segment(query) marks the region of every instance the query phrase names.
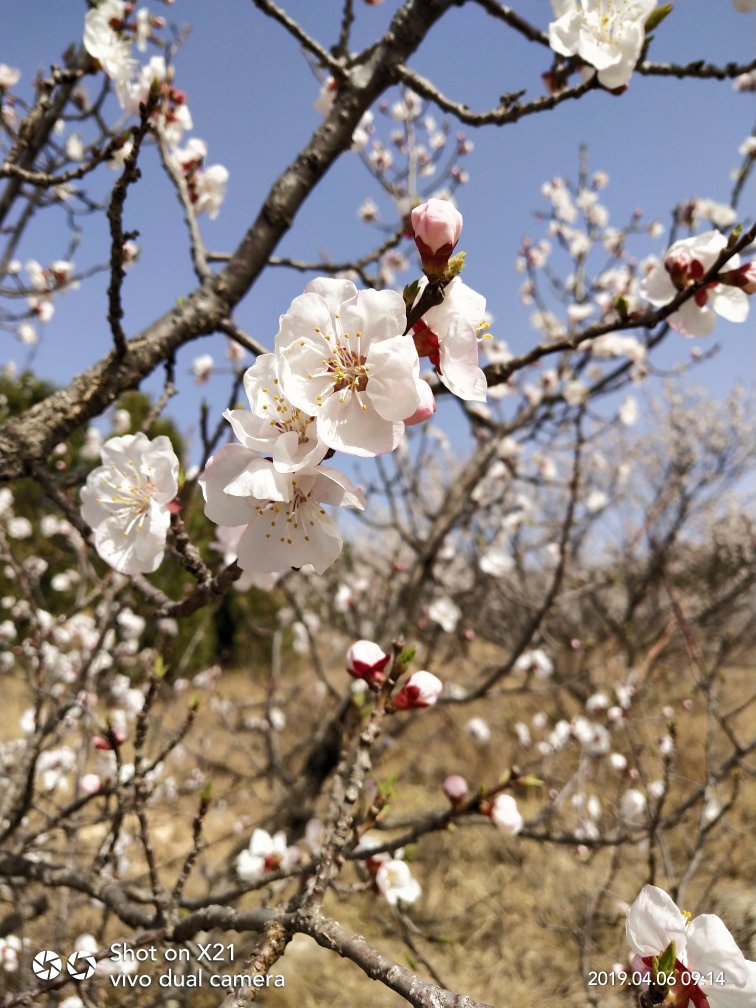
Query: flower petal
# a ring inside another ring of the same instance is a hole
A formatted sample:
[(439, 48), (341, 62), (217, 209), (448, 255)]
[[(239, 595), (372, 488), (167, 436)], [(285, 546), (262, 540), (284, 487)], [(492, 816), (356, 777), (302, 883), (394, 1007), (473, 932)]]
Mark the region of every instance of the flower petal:
[(626, 924), (628, 940), (632, 951), (643, 956), (656, 955), (665, 950), (671, 940), (675, 940), (677, 958), (682, 959), (686, 946), (686, 919), (672, 899), (664, 890), (652, 885), (646, 885), (628, 911)]
[(748, 971), (745, 958), (731, 934), (719, 917), (712, 914), (704, 914), (695, 918), (687, 930), (687, 942), (688, 964), (690, 969), (703, 974), (724, 972), (727, 987), (743, 987), (748, 979)]

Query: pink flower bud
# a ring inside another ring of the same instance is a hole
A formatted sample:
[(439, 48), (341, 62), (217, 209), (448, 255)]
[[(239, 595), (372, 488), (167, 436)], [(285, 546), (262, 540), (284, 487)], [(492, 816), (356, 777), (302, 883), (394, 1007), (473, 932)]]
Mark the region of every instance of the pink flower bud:
[(411, 221), (414, 233), (415, 242), (422, 259), (424, 272), (436, 275), (443, 273), (460, 236), (463, 220), (462, 216), (450, 201), (434, 198), (411, 211)]
[(102, 735), (94, 735), (92, 738), (92, 746), (96, 749), (106, 751), (112, 750), (112, 747), (110, 741)]
[(91, 795), (97, 793), (101, 787), (100, 777), (96, 774), (90, 773), (81, 777), (79, 781), (79, 790), (85, 795)]
[(511, 795), (501, 794), (496, 797), (489, 810), (488, 815), (493, 824), (502, 832), (509, 835), (515, 835), (521, 831), (524, 821), (517, 807), (516, 801)]
[(347, 670), (353, 677), (364, 680), (370, 684), (380, 685), (384, 682), (386, 675), (385, 670), (390, 660), (390, 655), (384, 653), (377, 643), (366, 640), (359, 640), (350, 647), (346, 656)]
[(461, 775), (453, 774), (447, 777), (443, 783), (443, 789), (444, 793), (451, 803), (455, 805), (463, 801), (467, 798), (469, 791), (467, 782)]
[(415, 239), (423, 243), (431, 254), (436, 255), (448, 249), (449, 255), (457, 243), (461, 233), (463, 218), (459, 211), (447, 200), (433, 198), (412, 210), (411, 218)]
[(745, 264), (735, 269), (729, 270), (719, 275), (718, 280), (724, 284), (742, 289), (748, 294), (756, 293), (756, 260)]
[(394, 699), (394, 707), (399, 710), (427, 707), (435, 704), (443, 688), (442, 682), (434, 675), (427, 671), (418, 671), (411, 676)]
[(424, 422), (436, 412), (436, 402), (432, 391), (429, 385), (424, 381), (420, 381), (417, 386), (420, 394), (420, 401), (417, 408), (413, 414), (404, 420), (405, 426), (412, 426)]

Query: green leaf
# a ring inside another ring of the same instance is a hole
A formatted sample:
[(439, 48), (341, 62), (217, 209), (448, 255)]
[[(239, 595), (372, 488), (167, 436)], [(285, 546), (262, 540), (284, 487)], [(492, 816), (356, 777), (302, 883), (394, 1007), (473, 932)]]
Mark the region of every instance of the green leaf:
[(673, 939), (664, 951), (656, 960), (656, 972), (659, 973), (669, 974), (673, 972), (676, 959), (676, 947)]
[(418, 843), (411, 843), (404, 846), (404, 860), (409, 861), (407, 862), (414, 860), (417, 855), (418, 849)]
[(525, 787), (541, 787), (545, 786), (545, 782), (536, 776), (531, 775), (527, 775), (517, 779), (517, 783)]
[(417, 964), (415, 959), (408, 953), (405, 956), (405, 960), (412, 971), (417, 971)]
[(378, 790), (381, 797), (385, 799), (391, 797), (395, 792), (398, 773), (394, 772), (383, 781), (378, 783)]
[(460, 274), (463, 269), (465, 264), (466, 254), (465, 252), (460, 252), (449, 258), (445, 274), (445, 279), (449, 280)]
[(167, 670), (163, 656), (159, 654), (155, 657), (154, 671), (155, 677), (159, 680), (163, 679)]
[(420, 281), (417, 279), (404, 287), (402, 296), (405, 303), (408, 307), (414, 304), (418, 294)]
[(673, 3), (667, 3), (658, 7), (651, 12), (645, 22), (645, 33), (647, 35), (660, 25), (665, 18), (670, 14), (673, 9)]
[(410, 646), (402, 651), (396, 659), (398, 667), (404, 671), (414, 659), (417, 651), (416, 646)]
[(623, 321), (627, 319), (629, 310), (629, 305), (627, 300), (624, 296), (620, 296), (614, 300), (614, 307)]

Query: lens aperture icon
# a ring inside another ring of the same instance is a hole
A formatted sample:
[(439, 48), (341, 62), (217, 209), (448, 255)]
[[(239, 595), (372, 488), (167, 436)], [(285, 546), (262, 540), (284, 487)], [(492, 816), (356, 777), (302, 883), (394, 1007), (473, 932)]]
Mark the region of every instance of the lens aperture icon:
[(62, 961), (60, 956), (55, 952), (51, 950), (43, 950), (35, 955), (32, 962), (32, 970), (39, 979), (45, 981), (55, 980), (62, 973)]
[(96, 958), (91, 954), (84, 951), (78, 951), (73, 953), (68, 957), (67, 964), (67, 969), (70, 976), (74, 979), (79, 981), (88, 979), (95, 973), (96, 967)]

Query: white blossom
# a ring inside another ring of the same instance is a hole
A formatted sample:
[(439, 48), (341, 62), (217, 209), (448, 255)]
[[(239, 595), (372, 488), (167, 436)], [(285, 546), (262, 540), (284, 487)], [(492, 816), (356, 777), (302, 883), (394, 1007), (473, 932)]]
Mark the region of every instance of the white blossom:
[(329, 467), (319, 466), (288, 473), (278, 472), (272, 463), (242, 445), (224, 445), (209, 461), (199, 481), (206, 499), (205, 514), (219, 525), (246, 526), (237, 545), (238, 563), (242, 570), (257, 572), (276, 572), (310, 563), (320, 575), (334, 562), (341, 552), (342, 539), (334, 520), (320, 505), (326, 504), (364, 509), (364, 496), (346, 477)]
[(8, 89), (14, 86), (20, 78), (21, 74), (20, 70), (4, 63), (0, 63), (0, 89)]
[(358, 291), (351, 281), (320, 278), (308, 284), (303, 294), (296, 298), (281, 319), (275, 345), (283, 394), (299, 411), (317, 418), (317, 435), (326, 446), (360, 456), (372, 456), (396, 449), (404, 434), (404, 419), (413, 415), (420, 401), (418, 357), (411, 339), (402, 335), (406, 322), (404, 301), (395, 291)]
[(645, 816), (647, 804), (646, 796), (639, 789), (631, 788), (624, 792), (620, 800), (619, 812), (622, 819), (631, 826), (635, 826), (642, 825), (645, 821)]
[(428, 615), (431, 620), (439, 625), (446, 633), (450, 633), (454, 632), (462, 614), (460, 609), (453, 600), (447, 596), (443, 596), (431, 602), (428, 608)]
[[(641, 295), (654, 306), (662, 306), (672, 301), (679, 291), (685, 290), (707, 273), (727, 245), (727, 239), (720, 232), (713, 230), (675, 243), (667, 250), (663, 263), (654, 263), (641, 285)], [(700, 289), (668, 317), (670, 325), (685, 336), (698, 338), (710, 335), (714, 328), (717, 314), (730, 322), (743, 322), (747, 318), (749, 307), (747, 293), (736, 287), (714, 282)], [(740, 265), (740, 256), (732, 255), (722, 268), (735, 269)]]
[(626, 926), (628, 943), (634, 956), (633, 969), (648, 969), (653, 963), (653, 958), (662, 954), (672, 941), (675, 946), (675, 970), (678, 976), (676, 1004), (707, 1004), (712, 1008), (750, 1008), (756, 1001), (756, 962), (747, 960), (720, 918), (712, 914), (703, 914), (691, 919), (691, 915), (683, 913), (665, 891), (653, 885), (646, 885), (628, 910)]
[(551, 0), (557, 20), (549, 24), (549, 44), (554, 51), (563, 56), (577, 55), (597, 70), (600, 83), (610, 89), (626, 86), (640, 56), (645, 38), (645, 21), (656, 5), (656, 0)]
[(81, 493), (83, 518), (94, 531), (95, 548), (104, 561), (122, 574), (152, 573), (162, 562), (170, 516), (167, 505), (175, 498), (178, 488), (179, 463), (168, 438), (162, 435), (151, 441), (141, 433), (114, 438), (103, 444), (101, 452), (103, 465), (91, 472)]
[[(487, 327), (485, 298), (464, 283), (458, 276), (446, 286), (442, 303), (428, 310), (412, 329), (418, 352), (429, 358), (444, 385), (454, 394), (465, 401), (484, 402), (486, 398), (486, 378), (478, 362), (478, 337), (480, 332)], [(418, 297), (422, 296), (427, 281), (424, 277), (420, 282)]]
[(500, 794), (495, 799), (490, 809), (489, 816), (493, 824), (502, 832), (508, 835), (516, 835), (521, 831), (524, 821), (518, 809), (516, 801), (510, 794)]
[(399, 903), (415, 903), (420, 896), (422, 891), (419, 883), (413, 877), (409, 867), (404, 860), (387, 860), (379, 866), (375, 878), (376, 884), (379, 890), (391, 906), (395, 906)]
[(223, 415), (230, 423), (241, 444), (271, 457), (276, 471), (291, 472), (317, 464), (323, 460), (329, 448), (318, 438), (315, 418), (295, 407), (282, 395), (278, 360), (273, 353), (260, 355), (244, 375), (244, 386), (251, 410), (227, 410)]
[(129, 85), (137, 64), (131, 55), (131, 45), (114, 25), (123, 25), (125, 18), (125, 0), (100, 0), (99, 4), (88, 11), (86, 15), (83, 42), (85, 50), (101, 64), (107, 76), (114, 81), (117, 95), (122, 106), (126, 106), (129, 96)]
[(297, 861), (297, 849), (288, 847), (285, 833), (281, 830), (272, 836), (263, 829), (254, 829), (248, 847), (239, 854), (236, 860), (236, 871), (241, 880), (248, 883), (254, 883), (264, 875), (277, 870), (288, 871)]

